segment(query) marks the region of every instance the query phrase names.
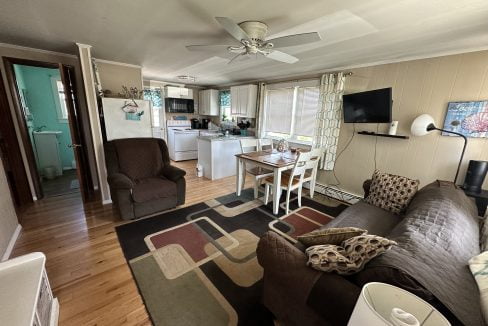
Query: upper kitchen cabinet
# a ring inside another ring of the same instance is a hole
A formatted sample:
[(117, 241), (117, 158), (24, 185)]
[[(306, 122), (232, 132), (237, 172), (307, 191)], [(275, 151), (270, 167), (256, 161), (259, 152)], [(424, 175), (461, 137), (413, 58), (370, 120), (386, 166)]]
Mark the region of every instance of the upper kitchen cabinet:
[(238, 116), (238, 117), (255, 118), (256, 114), (257, 100), (257, 92), (258, 88), (257, 85), (242, 85), (240, 86), (234, 86), (230, 88), (231, 94), (231, 115)]
[(166, 97), (174, 98), (193, 99), (193, 90), (188, 88), (181, 87), (167, 86), (166, 89)]
[(206, 90), (201, 90), (199, 93), (199, 114), (209, 116), (217, 116), (220, 114), (219, 91), (214, 89), (208, 89)]

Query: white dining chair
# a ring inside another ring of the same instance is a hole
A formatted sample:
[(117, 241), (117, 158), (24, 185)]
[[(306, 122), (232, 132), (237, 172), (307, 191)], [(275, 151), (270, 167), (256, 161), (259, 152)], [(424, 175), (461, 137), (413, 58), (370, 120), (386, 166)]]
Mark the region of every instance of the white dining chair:
[[(263, 179), (273, 174), (272, 170), (265, 169), (261, 167), (253, 165), (253, 166), (243, 163), (244, 165), (242, 179), (242, 190), (245, 187), (246, 173), (248, 173), (253, 176), (254, 180), (254, 199), (258, 198), (259, 192), (259, 187)], [(241, 151), (243, 153), (247, 153), (257, 151), (259, 150), (259, 144), (258, 139), (240, 139)]]
[[(286, 199), (286, 214), (290, 213), (289, 212), (289, 204), (290, 194), (292, 190), (298, 189), (298, 206), (301, 207), (302, 188), (303, 184), (304, 176), (307, 169), (307, 164), (311, 158), (312, 152), (304, 152), (298, 154), (298, 157), (292, 169), (290, 174), (282, 174), (281, 179), (281, 183), (282, 184), (278, 185), (278, 189), (274, 190), (278, 192), (278, 198), (280, 198), (282, 190), (287, 190)], [(268, 204), (270, 190), (274, 183), (274, 176), (264, 178), (265, 188), (265, 204)]]
[(311, 156), (309, 162), (307, 163), (306, 172), (305, 171), (303, 182), (309, 182), (309, 194), (310, 198), (313, 198), (318, 169), (320, 158), (322, 157), (324, 150), (324, 148), (316, 148), (311, 150)]
[(269, 150), (269, 149), (273, 150), (273, 140), (268, 138), (262, 138), (258, 140), (259, 151), (260, 150)]

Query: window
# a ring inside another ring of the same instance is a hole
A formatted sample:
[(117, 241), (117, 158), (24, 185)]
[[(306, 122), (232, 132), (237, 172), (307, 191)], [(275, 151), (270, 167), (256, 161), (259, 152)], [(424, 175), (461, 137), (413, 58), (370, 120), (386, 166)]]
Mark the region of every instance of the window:
[(231, 99), (230, 90), (221, 90), (223, 91), (219, 91), (219, 99), (220, 105), (221, 119), (222, 121), (231, 120)]
[(309, 82), (276, 84), (268, 86), (265, 96), (264, 121), (263, 126), (266, 137), (275, 138), (283, 138), (293, 142), (310, 144), (312, 142), (316, 118), (316, 114), (319, 107), (319, 88), (318, 81), (311, 81)]
[(58, 119), (58, 121), (64, 123), (68, 123), (68, 113), (66, 105), (66, 96), (63, 83), (59, 77), (51, 77), (51, 81), (52, 85), (54, 98)]
[(151, 109), (152, 117), (152, 123), (153, 127), (161, 127), (161, 115), (164, 114), (163, 107), (163, 103), (162, 92), (161, 88), (145, 88), (143, 91), (143, 99), (151, 101), (152, 105), (152, 111)]

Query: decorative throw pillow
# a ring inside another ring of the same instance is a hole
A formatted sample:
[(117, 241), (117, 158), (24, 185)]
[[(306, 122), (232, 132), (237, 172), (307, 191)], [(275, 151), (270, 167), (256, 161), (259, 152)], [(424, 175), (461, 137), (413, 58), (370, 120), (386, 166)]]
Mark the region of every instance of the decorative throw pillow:
[(376, 235), (360, 235), (343, 241), (342, 246), (330, 245), (318, 245), (307, 248), (306, 253), (308, 257), (307, 265), (315, 269), (327, 272), (335, 272), (341, 275), (349, 275), (354, 274), (362, 270), (367, 262), (390, 249), (392, 245), (396, 245), (396, 242)]
[(402, 213), (408, 206), (408, 205), (417, 191), (419, 184), (419, 180), (413, 180), (406, 177), (375, 171), (373, 175), (369, 194), (365, 201), (368, 203), (397, 214)]
[(340, 245), (343, 241), (355, 236), (361, 235), (367, 233), (367, 231), (359, 228), (351, 227), (345, 227), (341, 228), (333, 228), (321, 229), (310, 232), (297, 237), (298, 240), (306, 246), (322, 245), (327, 244), (336, 245)]

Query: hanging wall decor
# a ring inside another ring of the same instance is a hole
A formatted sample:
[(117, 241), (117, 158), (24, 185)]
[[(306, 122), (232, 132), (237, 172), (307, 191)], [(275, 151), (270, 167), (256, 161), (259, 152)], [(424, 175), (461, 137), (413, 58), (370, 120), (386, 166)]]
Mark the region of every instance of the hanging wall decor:
[[(488, 101), (466, 101), (464, 102), (449, 102), (443, 129), (444, 129), (460, 133), (467, 137), (482, 138), (488, 138)], [(446, 133), (441, 134), (445, 136), (452, 136), (452, 134)]]

